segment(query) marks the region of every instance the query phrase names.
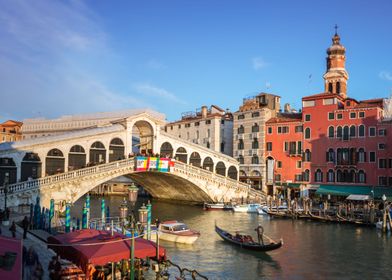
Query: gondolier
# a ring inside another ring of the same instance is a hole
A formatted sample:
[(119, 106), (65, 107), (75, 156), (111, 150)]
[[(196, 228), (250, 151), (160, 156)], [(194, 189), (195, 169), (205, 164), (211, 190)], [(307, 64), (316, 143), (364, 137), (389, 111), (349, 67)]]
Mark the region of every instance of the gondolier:
[(257, 233), (258, 239), (258, 243), (264, 245), (263, 236), (264, 232), (264, 228), (263, 228), (260, 223), (257, 228), (255, 230)]

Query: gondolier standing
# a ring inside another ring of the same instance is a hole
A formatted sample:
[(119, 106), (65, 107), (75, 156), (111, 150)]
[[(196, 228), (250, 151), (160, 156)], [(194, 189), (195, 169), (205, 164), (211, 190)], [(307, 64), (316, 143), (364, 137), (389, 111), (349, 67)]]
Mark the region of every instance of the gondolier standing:
[(263, 227), (259, 224), (257, 228), (254, 230), (257, 232), (258, 240), (259, 244), (260, 244), (264, 245), (263, 236), (264, 231)]

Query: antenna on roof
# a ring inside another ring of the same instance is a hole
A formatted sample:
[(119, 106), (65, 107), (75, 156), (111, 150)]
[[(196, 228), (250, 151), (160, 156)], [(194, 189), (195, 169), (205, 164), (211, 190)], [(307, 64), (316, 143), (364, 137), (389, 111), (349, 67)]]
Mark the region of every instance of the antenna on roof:
[(266, 82), (266, 86), (267, 92), (271, 87), (271, 86), (270, 82)]

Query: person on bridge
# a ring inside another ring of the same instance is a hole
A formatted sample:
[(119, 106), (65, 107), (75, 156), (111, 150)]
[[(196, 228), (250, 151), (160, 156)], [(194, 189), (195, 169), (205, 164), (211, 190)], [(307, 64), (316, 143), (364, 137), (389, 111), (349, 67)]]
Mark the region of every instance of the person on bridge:
[(26, 239), (27, 237), (27, 232), (29, 227), (29, 223), (30, 224), (28, 219), (27, 216), (25, 216), (22, 222), (23, 234), (23, 239)]
[(15, 221), (13, 221), (11, 227), (8, 229), (11, 231), (13, 239), (14, 238), (16, 238), (16, 226)]

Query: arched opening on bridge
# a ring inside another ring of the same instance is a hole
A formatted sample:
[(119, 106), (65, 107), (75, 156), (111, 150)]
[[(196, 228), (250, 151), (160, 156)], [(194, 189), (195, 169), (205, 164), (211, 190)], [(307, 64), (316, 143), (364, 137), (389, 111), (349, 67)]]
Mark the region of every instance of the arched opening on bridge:
[(68, 157), (68, 169), (69, 171), (76, 170), (82, 168), (86, 166), (86, 155), (85, 150), (82, 146), (78, 145), (75, 145), (71, 147)]
[(173, 149), (172, 145), (168, 142), (164, 142), (161, 146), (160, 151), (161, 157), (165, 157), (172, 158), (173, 156)]
[(52, 175), (65, 172), (64, 171), (65, 163), (65, 159), (63, 153), (58, 149), (56, 148), (49, 151), (46, 158), (46, 175)]
[(220, 161), (220, 162), (217, 163), (216, 168), (216, 173), (223, 176), (226, 176), (226, 167), (224, 163)]
[(238, 172), (237, 173), (237, 168), (234, 166), (230, 166), (228, 170), (228, 177), (232, 179), (237, 180)]
[(209, 171), (213, 172), (214, 168), (214, 163), (211, 157), (206, 157), (203, 162), (203, 169), (209, 170)]
[(17, 168), (15, 163), (13, 159), (11, 158), (0, 158), (0, 186), (4, 185), (5, 181), (10, 184), (16, 183), (17, 181)]
[(42, 165), (40, 157), (35, 153), (26, 153), (22, 161), (21, 166), (21, 181), (26, 181), (30, 178), (32, 179), (36, 179), (41, 177), (42, 167)]
[(187, 155), (188, 157), (186, 149), (182, 147), (179, 147), (176, 152), (175, 157), (175, 159), (181, 162), (186, 163), (187, 163)]
[(111, 140), (109, 148), (109, 162), (111, 162), (123, 159), (125, 158), (125, 147), (123, 141), (119, 138), (115, 138)]
[(140, 120), (136, 122), (135, 123), (132, 129), (132, 136), (133, 136), (139, 139), (139, 143), (138, 143), (132, 146), (136, 148), (135, 150), (139, 153), (145, 155), (149, 154), (153, 154), (153, 146), (154, 132), (153, 128), (149, 122), (142, 120)]
[(190, 164), (197, 167), (201, 167), (201, 158), (199, 153), (195, 152), (193, 152), (190, 156)]
[(90, 152), (90, 156), (89, 161), (90, 165), (92, 165), (104, 163), (106, 162), (106, 151), (105, 147), (101, 142), (97, 141), (91, 145)]

